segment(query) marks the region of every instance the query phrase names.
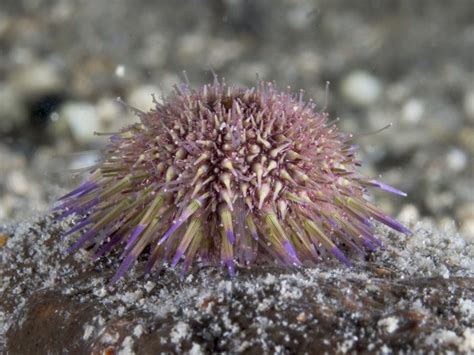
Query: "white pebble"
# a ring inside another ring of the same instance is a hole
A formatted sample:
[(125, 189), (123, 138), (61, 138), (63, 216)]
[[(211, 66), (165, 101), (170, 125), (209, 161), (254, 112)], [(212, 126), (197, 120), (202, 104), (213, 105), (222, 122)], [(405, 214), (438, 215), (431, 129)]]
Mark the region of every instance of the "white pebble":
[(7, 189), (16, 194), (21, 195), (25, 195), (28, 191), (29, 184), (25, 176), (22, 172), (17, 170), (12, 170), (7, 176)]
[(470, 218), (463, 221), (460, 227), (460, 233), (463, 238), (467, 241), (472, 242), (474, 242), (474, 218)]
[(64, 118), (68, 124), (74, 137), (78, 142), (85, 143), (92, 143), (97, 141), (97, 136), (94, 136), (94, 132), (100, 131), (100, 124), (95, 106), (87, 103), (77, 102), (72, 102), (64, 104), (60, 111), (60, 117)]
[(154, 94), (158, 97), (160, 94), (160, 89), (155, 86), (149, 85), (145, 85), (147, 86), (142, 86), (134, 90), (128, 95), (126, 99), (126, 103), (142, 111), (146, 112), (155, 107), (155, 105), (152, 101), (152, 94)]
[(97, 103), (96, 108), (98, 116), (102, 124), (108, 126), (116, 124), (115, 123), (119, 124), (120, 123), (122, 127), (124, 122), (123, 116), (124, 116), (121, 109), (121, 105), (118, 103), (116, 99), (108, 98), (101, 98)]
[(465, 169), (468, 162), (468, 158), (466, 154), (466, 153), (459, 149), (455, 148), (452, 148), (447, 154), (446, 159), (446, 163), (448, 167), (452, 172), (457, 173), (461, 172)]
[(134, 344), (132, 337), (128, 336), (126, 337), (125, 337), (122, 343), (122, 348), (119, 350), (118, 355), (131, 355), (136, 353), (133, 350), (133, 342)]
[(60, 90), (62, 86), (62, 79), (56, 67), (52, 64), (48, 62), (41, 62), (36, 64), (27, 66), (21, 69), (13, 75), (12, 82), (13, 87), (26, 96), (33, 97), (37, 97), (42, 95)]
[(190, 335), (189, 333), (190, 329), (189, 325), (181, 321), (179, 321), (173, 328), (171, 331), (170, 338), (171, 336), (171, 341), (175, 344), (179, 344), (185, 339), (189, 337)]
[(189, 352), (190, 355), (200, 355), (204, 354), (204, 353), (200, 345), (194, 342), (193, 341), (192, 347)]
[(124, 77), (125, 73), (125, 66), (121, 65), (118, 65), (115, 70), (115, 74), (116, 76), (121, 78)]
[(145, 290), (148, 292), (152, 291), (156, 285), (154, 282), (150, 281), (148, 281), (144, 286)]
[(410, 100), (406, 102), (402, 109), (402, 117), (403, 119), (406, 123), (414, 125), (418, 123), (421, 119), (424, 113), (425, 109), (424, 103), (420, 100), (416, 99), (410, 99)]
[(88, 340), (94, 331), (94, 327), (90, 325), (86, 325), (84, 329), (84, 333), (83, 338), (84, 340)]
[(365, 71), (354, 71), (345, 78), (342, 83), (342, 92), (345, 97), (353, 103), (362, 106), (367, 106), (374, 103), (379, 97), (381, 93), (382, 87), (381, 83), (376, 77)]
[(419, 212), (416, 206), (412, 204), (407, 204), (405, 205), (404, 205), (400, 212), (398, 216), (398, 220), (405, 223), (414, 222), (418, 221), (420, 216), (419, 217)]
[(140, 338), (144, 331), (143, 326), (140, 324), (136, 326), (133, 331), (133, 335), (137, 338)]

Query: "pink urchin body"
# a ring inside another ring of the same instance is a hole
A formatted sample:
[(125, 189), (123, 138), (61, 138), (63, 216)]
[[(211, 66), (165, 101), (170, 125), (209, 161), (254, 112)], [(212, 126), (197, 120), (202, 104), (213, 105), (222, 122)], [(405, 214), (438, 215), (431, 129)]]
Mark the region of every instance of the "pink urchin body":
[(57, 209), (65, 216), (75, 213), (83, 218), (65, 235), (81, 232), (70, 250), (86, 247), (94, 258), (98, 258), (117, 248), (121, 248), (123, 261), (112, 282), (121, 277), (142, 253), (148, 254), (147, 271), (166, 262), (174, 266), (181, 263), (184, 272), (196, 261), (224, 266), (234, 275), (235, 264), (247, 265), (255, 263), (277, 262), (289, 266), (310, 265), (332, 256), (349, 265), (350, 263), (339, 247), (343, 245), (362, 253), (366, 250), (375, 250), (380, 243), (374, 235), (374, 219), (408, 235), (408, 230), (366, 200), (367, 187), (371, 186), (402, 195), (400, 191), (359, 174), (354, 145), (349, 144), (350, 136), (339, 131), (335, 125), (327, 122), (327, 114), (316, 112), (314, 103), (303, 101), (302, 96), (276, 90), (273, 84), (262, 82), (255, 88), (238, 88), (217, 80), (196, 91), (185, 85), (176, 88), (176, 92), (149, 112), (139, 114), (140, 122), (112, 135), (108, 146), (103, 150), (101, 161), (91, 169), (89, 178), (79, 187), (63, 197)]

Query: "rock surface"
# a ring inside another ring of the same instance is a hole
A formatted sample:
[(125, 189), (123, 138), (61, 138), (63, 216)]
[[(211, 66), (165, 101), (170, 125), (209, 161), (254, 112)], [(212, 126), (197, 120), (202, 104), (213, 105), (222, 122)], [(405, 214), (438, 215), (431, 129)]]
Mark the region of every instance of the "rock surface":
[(379, 233), (387, 249), (357, 261), (352, 270), (330, 261), (318, 267), (289, 270), (266, 266), (249, 269), (241, 268), (234, 279), (229, 279), (224, 271), (204, 266), (182, 279), (177, 271), (165, 268), (150, 275), (142, 276), (142, 262), (115, 286), (109, 288), (108, 283), (117, 265), (115, 257), (91, 264), (85, 254), (67, 255), (65, 251), (69, 243), (58, 237), (72, 220), (55, 223), (51, 216), (40, 216), (23, 223), (4, 227), (1, 233), (9, 237), (2, 249), (2, 266), (0, 316), (4, 323), (0, 336), (11, 354), (38, 353), (156, 353), (160, 351), (202, 353), (296, 353), (365, 351), (376, 352), (426, 352), (430, 351), (466, 353), (474, 351), (473, 305), (474, 293), (474, 245), (466, 241), (454, 230), (439, 231), (428, 222), (413, 224), (414, 235), (408, 238), (379, 228)]

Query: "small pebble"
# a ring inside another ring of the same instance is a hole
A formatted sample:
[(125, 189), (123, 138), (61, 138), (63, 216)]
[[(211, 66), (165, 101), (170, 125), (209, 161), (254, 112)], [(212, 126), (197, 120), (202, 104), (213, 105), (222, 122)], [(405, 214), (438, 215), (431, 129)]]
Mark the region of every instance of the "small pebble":
[(297, 319), (298, 322), (302, 322), (301, 323), (306, 321), (307, 317), (305, 313), (306, 312), (302, 312), (298, 314)]
[(194, 32), (190, 33), (181, 35), (178, 43), (177, 44), (177, 49), (176, 53), (180, 61), (184, 63), (190, 63), (203, 54), (206, 50), (208, 41), (207, 37), (200, 33)]
[(458, 173), (462, 171), (466, 168), (468, 162), (468, 158), (466, 154), (466, 153), (459, 149), (455, 148), (449, 150), (446, 156), (446, 162), (448, 169), (449, 169), (454, 173)]
[(12, 170), (7, 176), (7, 189), (16, 194), (21, 195), (26, 195), (29, 190), (30, 185), (27, 180), (23, 172), (18, 170)]
[(418, 210), (416, 206), (412, 204), (407, 204), (405, 205), (404, 205), (399, 214), (397, 218), (402, 222), (414, 222), (418, 221), (420, 216)]
[(100, 123), (95, 106), (84, 102), (71, 102), (64, 104), (60, 111), (60, 117), (64, 118), (68, 124), (74, 138), (80, 143), (93, 143), (97, 141), (98, 137), (94, 135), (94, 132), (100, 131)]
[(421, 100), (415, 99), (410, 99), (410, 100), (406, 102), (402, 109), (402, 117), (404, 122), (411, 125), (415, 125), (420, 122), (425, 110), (424, 104)]
[(147, 86), (142, 86), (135, 89), (128, 95), (125, 101), (127, 104), (140, 110), (145, 112), (150, 110), (156, 106), (152, 101), (152, 93), (157, 97), (161, 94), (161, 90), (157, 87), (152, 85), (145, 85)]
[(303, 74), (308, 75), (316, 75), (320, 73), (322, 68), (323, 62), (322, 58), (314, 51), (308, 50), (303, 51), (297, 56), (296, 61), (297, 66)]
[(105, 132), (114, 132), (132, 123), (136, 122), (136, 116), (133, 116), (133, 114), (125, 109), (115, 98), (102, 98), (97, 102), (96, 107), (97, 113), (101, 126)]
[(460, 233), (466, 240), (470, 242), (474, 242), (474, 218), (470, 218), (463, 221), (460, 227)]
[(62, 79), (55, 65), (46, 61), (23, 67), (13, 74), (11, 84), (17, 90), (23, 95), (30, 98), (38, 97), (61, 90), (64, 86), (63, 85)]
[(286, 16), (288, 24), (293, 28), (297, 30), (303, 30), (307, 29), (313, 19), (312, 16), (308, 16), (314, 9), (312, 4), (306, 4), (306, 6), (304, 2), (298, 5), (293, 7), (288, 12)]
[(377, 324), (379, 328), (383, 328), (388, 334), (395, 332), (398, 329), (399, 325), (399, 319), (393, 316), (390, 316), (379, 320)]
[(236, 58), (240, 57), (244, 49), (244, 48), (241, 42), (236, 40), (222, 39), (215, 39), (209, 44), (210, 48), (207, 52), (208, 61), (213, 64), (214, 68), (221, 68)]
[(115, 74), (116, 76), (121, 78), (124, 77), (125, 73), (125, 66), (123, 65), (118, 65), (115, 70)]
[(382, 88), (380, 81), (373, 75), (365, 71), (354, 71), (344, 78), (342, 82), (342, 93), (348, 100), (354, 104), (362, 106), (368, 106), (374, 103), (380, 96)]
[(4, 247), (5, 246), (8, 239), (7, 235), (0, 233), (0, 248)]

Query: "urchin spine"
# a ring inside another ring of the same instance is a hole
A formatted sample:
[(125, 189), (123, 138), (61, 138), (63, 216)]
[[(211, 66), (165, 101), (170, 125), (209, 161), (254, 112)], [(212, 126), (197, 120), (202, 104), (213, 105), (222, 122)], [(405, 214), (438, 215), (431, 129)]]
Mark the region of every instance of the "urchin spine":
[(148, 270), (167, 261), (174, 267), (182, 260), (184, 272), (197, 259), (210, 264), (220, 262), (233, 275), (235, 262), (242, 264), (276, 261), (291, 267), (316, 262), (332, 255), (346, 264), (351, 264), (339, 247), (343, 244), (361, 253), (366, 249), (373, 250), (380, 243), (373, 234), (373, 218), (405, 234), (410, 232), (365, 199), (366, 187), (377, 187), (393, 193), (405, 195), (398, 190), (357, 173), (358, 162), (355, 158), (355, 147), (349, 144), (350, 136), (338, 131), (334, 124), (328, 124), (326, 114), (316, 112), (314, 102), (305, 103), (302, 97), (276, 91), (272, 83), (260, 83), (256, 88), (240, 89), (217, 81), (195, 91), (186, 86), (176, 87), (176, 93), (162, 104), (155, 101), (156, 108), (147, 113), (139, 113), (141, 122), (112, 135), (99, 163), (92, 168), (89, 180), (62, 198), (62, 203), (57, 208), (64, 216), (75, 213), (84, 215), (83, 219), (66, 234), (83, 231), (71, 248), (89, 247), (93, 256), (98, 259), (121, 244), (123, 261), (112, 281), (122, 276), (145, 249), (149, 249)]

